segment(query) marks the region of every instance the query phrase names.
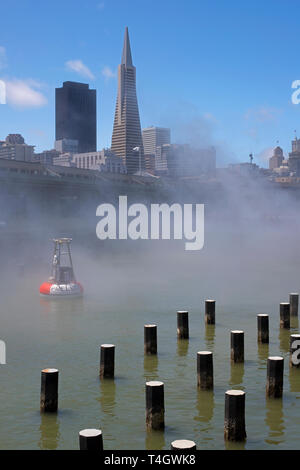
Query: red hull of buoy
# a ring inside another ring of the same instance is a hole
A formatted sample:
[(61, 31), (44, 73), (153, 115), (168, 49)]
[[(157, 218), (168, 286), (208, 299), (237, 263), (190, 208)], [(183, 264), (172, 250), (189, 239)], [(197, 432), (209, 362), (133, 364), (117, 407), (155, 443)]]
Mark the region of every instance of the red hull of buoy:
[(44, 282), (40, 287), (40, 293), (45, 295), (49, 295), (50, 293), (50, 289), (52, 285), (52, 283), (48, 282)]
[(51, 282), (44, 282), (40, 287), (40, 295), (61, 297), (64, 296), (79, 296), (83, 294), (83, 289), (82, 285), (78, 282), (74, 282), (66, 284), (59, 284)]

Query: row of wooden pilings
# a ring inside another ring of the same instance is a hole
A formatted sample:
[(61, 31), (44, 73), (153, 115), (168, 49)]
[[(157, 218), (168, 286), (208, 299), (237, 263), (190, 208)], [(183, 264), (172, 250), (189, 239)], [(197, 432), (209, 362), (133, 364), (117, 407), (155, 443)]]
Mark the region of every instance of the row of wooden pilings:
[[(224, 439), (231, 441), (242, 441), (246, 439), (245, 413), (245, 392), (241, 390), (227, 390), (225, 396)], [(165, 425), (164, 418), (165, 411), (164, 400), (164, 383), (159, 381), (148, 381), (146, 385), (146, 427), (155, 430), (163, 430)], [(41, 385), (40, 408), (41, 412), (56, 412), (58, 408), (58, 379), (59, 371), (55, 369), (43, 369), (41, 375)], [(284, 358), (280, 356), (268, 357), (267, 364), (266, 394), (267, 398), (281, 398), (283, 391)], [(212, 390), (214, 385), (213, 364), (213, 353), (209, 351), (198, 351), (197, 356), (197, 384), (200, 390)], [(100, 348), (100, 379), (113, 379), (115, 367), (115, 344), (102, 344)], [(103, 442), (102, 431), (98, 429), (86, 429), (79, 432), (79, 446), (81, 450), (103, 449)], [(290, 302), (280, 303), (280, 328), (290, 329), (290, 316), (298, 316), (299, 294), (293, 293), (290, 297)], [(244, 363), (244, 331), (234, 330), (230, 332), (231, 354), (231, 361), (235, 363)], [(157, 355), (157, 325), (147, 323), (144, 327), (144, 355)], [(257, 338), (259, 343), (269, 343), (269, 314), (257, 314)], [(189, 319), (187, 311), (177, 311), (177, 335), (179, 339), (189, 339)], [(297, 351), (300, 357), (300, 334), (291, 334), (290, 339), (290, 367), (300, 367)], [(216, 300), (205, 300), (205, 323), (215, 325)], [(172, 441), (171, 450), (196, 449), (196, 445), (193, 441), (185, 440)]]

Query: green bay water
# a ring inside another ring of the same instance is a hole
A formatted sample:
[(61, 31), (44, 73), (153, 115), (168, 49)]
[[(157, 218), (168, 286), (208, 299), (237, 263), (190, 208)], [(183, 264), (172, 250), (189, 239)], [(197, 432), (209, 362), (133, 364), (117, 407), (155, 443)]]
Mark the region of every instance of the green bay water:
[[(169, 449), (171, 441), (178, 439), (190, 439), (196, 442), (198, 449), (297, 449), (299, 444), (300, 400), (300, 370), (288, 368), (290, 332), (299, 332), (298, 319), (293, 319), (290, 331), (279, 330), (279, 302), (288, 300), (288, 293), (300, 291), (300, 254), (298, 250), (298, 233), (288, 230), (285, 234), (275, 228), (254, 230), (246, 224), (244, 228), (222, 230), (221, 226), (206, 231), (205, 248), (199, 252), (185, 252), (183, 242), (118, 242), (102, 243), (73, 232), (72, 248), (75, 273), (84, 286), (86, 295), (81, 299), (44, 300), (38, 293), (39, 284), (48, 278), (52, 248), (49, 236), (42, 233), (23, 237), (21, 243), (3, 242), (1, 246), (3, 261), (1, 272), (0, 319), (0, 338), (7, 343), (7, 365), (0, 365), (0, 449), (78, 449), (78, 432), (85, 428), (102, 428), (105, 449)], [(247, 438), (245, 444), (225, 443), (223, 436), (225, 391), (232, 388), (246, 390), (246, 416)], [(162, 380), (165, 385), (165, 432), (148, 432), (145, 427), (145, 382), (149, 380)], [(57, 414), (39, 414), (40, 370), (48, 367), (59, 368), (59, 410)], [(285, 357), (283, 400), (265, 400), (266, 357), (279, 354)], [(214, 392), (199, 392), (196, 383), (196, 355), (198, 350), (209, 350), (214, 352)], [(115, 380), (99, 381), (99, 348), (102, 343), (116, 344)], [(230, 363), (230, 329), (245, 330), (245, 363), (236, 365)], [(146, 323), (158, 324), (158, 357), (143, 357), (143, 328)], [(270, 317), (270, 345), (257, 346), (257, 313), (268, 313)], [(176, 310), (189, 310), (190, 340), (177, 341), (176, 333)], [(204, 302), (205, 298), (216, 298), (216, 326), (204, 326)], [(25, 265), (24, 276), (18, 266), (21, 262)]]

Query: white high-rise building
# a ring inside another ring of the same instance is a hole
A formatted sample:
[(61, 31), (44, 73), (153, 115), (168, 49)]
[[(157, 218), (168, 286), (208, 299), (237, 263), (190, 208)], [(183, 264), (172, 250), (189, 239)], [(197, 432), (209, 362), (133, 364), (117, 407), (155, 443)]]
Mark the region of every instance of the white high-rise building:
[(152, 126), (142, 130), (142, 134), (144, 150), (144, 155), (156, 155), (156, 148), (166, 144), (170, 144), (170, 128), (165, 128)]

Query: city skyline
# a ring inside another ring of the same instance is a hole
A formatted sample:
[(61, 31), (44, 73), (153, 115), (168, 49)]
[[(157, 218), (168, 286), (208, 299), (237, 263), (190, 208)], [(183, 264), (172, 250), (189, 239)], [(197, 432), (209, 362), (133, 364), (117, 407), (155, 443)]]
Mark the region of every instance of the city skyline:
[[(130, 29), (136, 66), (139, 71), (137, 89), (142, 128), (152, 125), (171, 128), (173, 142), (203, 146), (211, 144), (217, 147), (218, 163), (247, 160), (249, 153), (253, 153), (255, 162), (267, 166), (271, 150), (279, 143), (287, 156), (291, 140), (300, 118), (300, 107), (291, 103), (292, 82), (300, 78), (297, 68), (294, 45), (297, 39), (297, 14), (300, 6), (292, 0), (288, 10), (283, 2), (245, 2), (242, 6), (235, 2), (212, 4), (192, 1), (188, 10), (178, 2), (165, 1), (160, 7), (161, 15), (155, 16), (155, 8), (147, 13), (149, 18), (144, 22), (136, 1), (126, 2), (114, 0), (108, 2), (91, 1), (86, 9), (79, 1), (76, 8), (70, 10), (70, 2), (66, 1), (60, 4), (60, 15), (56, 15), (56, 0), (50, 6), (28, 1), (26, 6), (14, 1), (1, 7), (5, 20), (0, 35), (0, 78), (8, 82), (8, 105), (0, 105), (1, 139), (10, 133), (21, 133), (28, 144), (36, 145), (37, 151), (53, 148), (55, 136), (54, 119), (54, 89), (66, 81), (84, 82), (97, 89), (98, 125), (98, 149), (110, 146), (117, 85), (117, 65), (119, 61), (119, 51), (125, 25)], [(30, 17), (30, 8), (35, 8), (35, 22)], [(213, 7), (218, 4), (218, 16), (214, 15)], [(12, 24), (17, 28), (18, 34), (12, 34)], [(63, 34), (64, 42), (58, 41), (58, 37)], [(112, 14), (117, 7), (119, 15)], [(258, 161), (260, 152), (264, 159)], [(170, 20), (166, 26), (166, 14)], [(67, 10), (69, 22), (65, 21)]]

